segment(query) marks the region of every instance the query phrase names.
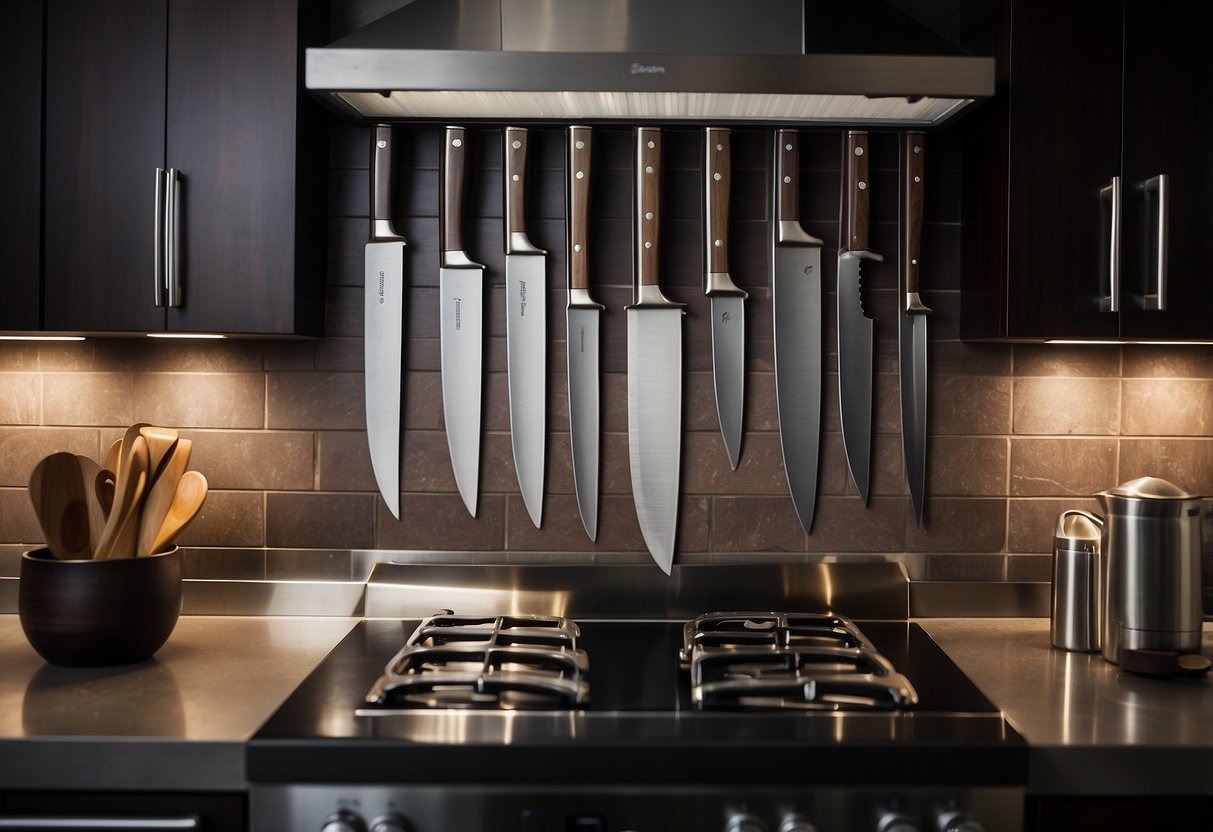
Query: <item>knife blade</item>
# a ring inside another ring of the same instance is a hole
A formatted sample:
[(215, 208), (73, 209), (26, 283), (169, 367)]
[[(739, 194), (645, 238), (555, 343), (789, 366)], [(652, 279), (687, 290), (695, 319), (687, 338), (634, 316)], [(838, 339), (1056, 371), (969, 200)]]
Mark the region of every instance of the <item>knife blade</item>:
[(571, 126), (568, 130), (568, 246), (567, 359), (571, 452), (575, 491), (580, 515), (587, 534), (591, 540), (596, 540), (598, 513), (600, 437), (600, 318), (603, 305), (594, 301), (589, 293), (588, 248), (588, 226), (592, 152), (592, 129), (586, 126)]
[(867, 506), (869, 491), (872, 407), (873, 321), (865, 306), (861, 266), (864, 260), (880, 261), (884, 258), (869, 249), (869, 215), (868, 136), (866, 131), (848, 131), (844, 138), (841, 234), (837, 276), (839, 392), (844, 448), (851, 478), (863, 503)]
[(655, 562), (668, 575), (671, 571), (677, 526), (681, 437), (682, 365), (682, 304), (670, 300), (661, 292), (658, 271), (658, 255), (661, 191), (661, 129), (637, 128), (635, 132), (635, 200), (634, 235), (635, 251), (633, 304), (627, 307), (628, 339), (628, 409), (630, 469), (635, 507), (643, 538)]
[(920, 265), (924, 199), (925, 133), (908, 130), (900, 135), (901, 179), (899, 237), (899, 266), (902, 301), (899, 312), (899, 355), (901, 424), (905, 470), (915, 516), (916, 527), (921, 527), (925, 490), (926, 424), (928, 395), (927, 338), (928, 315), (931, 311), (920, 299)]
[(775, 382), (782, 455), (790, 495), (799, 520), (806, 533), (811, 531), (815, 512), (820, 449), (822, 386), (822, 306), (821, 261), (823, 241), (805, 232), (799, 220), (799, 133), (794, 130), (777, 130), (775, 136), (775, 165), (774, 200), (772, 300), (774, 319)]
[(529, 132), (526, 128), (506, 127), (504, 148), (505, 240), (507, 362), (512, 452), (521, 493), (533, 526), (540, 528), (542, 521), (546, 444), (546, 252), (532, 245), (526, 233), (525, 203)]
[(736, 470), (738, 465), (743, 424), (745, 381), (744, 366), (745, 300), (749, 295), (734, 284), (728, 270), (728, 222), (731, 174), (730, 129), (707, 127), (706, 131), (705, 186), (705, 295), (711, 299), (713, 364), (715, 396), (722, 437), (732, 470)]
[(474, 518), (477, 510), (480, 442), (483, 345), (483, 280), (484, 266), (471, 260), (465, 250), (463, 219), (468, 171), (468, 134), (464, 127), (446, 127), (439, 168), (440, 309), (441, 375), (444, 419), (449, 451), (457, 487), (466, 507)]
[(403, 276), (405, 239), (395, 231), (392, 221), (392, 191), (395, 166), (392, 127), (378, 124), (372, 131), (371, 200), (371, 238), (365, 248), (364, 299), (364, 377), (367, 439), (373, 471), (381, 495), (394, 518), (400, 518), (400, 423), (403, 321), (406, 289)]

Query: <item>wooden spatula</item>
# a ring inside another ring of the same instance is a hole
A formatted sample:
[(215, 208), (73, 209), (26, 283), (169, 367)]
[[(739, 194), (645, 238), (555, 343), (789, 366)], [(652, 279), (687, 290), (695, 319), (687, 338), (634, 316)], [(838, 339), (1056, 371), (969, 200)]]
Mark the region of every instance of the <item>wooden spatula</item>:
[(148, 425), (140, 428), (139, 434), (147, 441), (149, 456), (149, 481), (154, 481), (159, 474), (162, 467), (167, 461), (173, 449), (178, 444), (178, 432), (173, 429)]
[(152, 482), (144, 500), (142, 513), (139, 523), (139, 532), (135, 555), (146, 555), (155, 552), (154, 543), (162, 525), (174, 501), (179, 482), (186, 471), (193, 443), (188, 438), (176, 441), (163, 466)]
[(98, 463), (87, 457), (80, 455), (75, 456), (83, 489), (88, 517), (88, 532), (89, 536), (88, 557), (92, 557), (98, 543), (107, 519), (108, 507), (103, 507), (101, 500), (96, 488), (97, 479), (101, 471)]
[(114, 501), (94, 557), (98, 558), (121, 557), (133, 557), (138, 531), (138, 516), (144, 489), (147, 482), (149, 457), (146, 441), (137, 432), (129, 446), (124, 440), (122, 460), (116, 477)]

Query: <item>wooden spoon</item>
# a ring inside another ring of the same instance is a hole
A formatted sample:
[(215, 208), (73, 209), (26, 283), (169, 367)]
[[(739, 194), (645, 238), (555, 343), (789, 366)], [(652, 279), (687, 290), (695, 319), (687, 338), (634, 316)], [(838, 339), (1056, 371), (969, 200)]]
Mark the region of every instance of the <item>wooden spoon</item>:
[(148, 425), (140, 428), (139, 434), (144, 437), (148, 445), (149, 457), (149, 480), (153, 481), (159, 474), (163, 465), (167, 460), (178, 442), (178, 432), (173, 429)]
[[(98, 463), (87, 457), (80, 455), (75, 456), (83, 489), (88, 515), (88, 532), (89, 536), (88, 557), (92, 558), (107, 520), (108, 508), (103, 506), (96, 488), (97, 477), (102, 473)], [(112, 503), (112, 491), (110, 495)]]
[(119, 438), (112, 443), (105, 456), (102, 465), (103, 469), (112, 472), (116, 472), (120, 464), (123, 439)]
[(83, 482), (75, 455), (64, 451), (47, 456), (35, 466), (30, 478), (29, 494), (49, 549), (54, 557), (62, 559), (85, 559), (90, 558), (88, 510)]
[(115, 495), (113, 504), (94, 557), (98, 558), (121, 557), (133, 557), (138, 530), (138, 515), (143, 492), (146, 487), (148, 472), (148, 451), (146, 441), (137, 432), (128, 450), (124, 440), (123, 457), (115, 482)]
[(201, 473), (196, 471), (188, 471), (180, 479), (173, 502), (151, 546), (151, 553), (159, 552), (168, 547), (180, 532), (195, 518), (205, 499), (208, 489), (207, 481)]
[(186, 471), (192, 446), (191, 439), (180, 439), (174, 445), (163, 467), (152, 482), (144, 502), (139, 524), (139, 532), (136, 547), (136, 556), (151, 554), (157, 550), (153, 547), (156, 537), (174, 501), (179, 482)]

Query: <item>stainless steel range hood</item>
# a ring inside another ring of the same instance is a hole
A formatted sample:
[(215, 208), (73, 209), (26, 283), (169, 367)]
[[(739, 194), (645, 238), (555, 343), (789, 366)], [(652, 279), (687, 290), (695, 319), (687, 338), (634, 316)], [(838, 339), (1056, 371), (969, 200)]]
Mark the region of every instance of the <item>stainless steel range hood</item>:
[(342, 112), (366, 121), (484, 120), (735, 123), (938, 126), (975, 100), (994, 95), (993, 58), (804, 53), (805, 7), (803, 0), (414, 0), (398, 10), (324, 48), (306, 50), (306, 86)]

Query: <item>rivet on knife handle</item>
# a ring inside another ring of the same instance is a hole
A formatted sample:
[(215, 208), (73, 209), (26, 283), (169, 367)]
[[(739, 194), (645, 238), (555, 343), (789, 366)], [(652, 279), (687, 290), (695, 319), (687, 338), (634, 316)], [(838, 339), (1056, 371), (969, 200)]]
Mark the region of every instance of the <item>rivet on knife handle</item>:
[(904, 310), (910, 314), (928, 314), (931, 310), (922, 303), (919, 293), (920, 268), (924, 197), (924, 160), (925, 154), (924, 133), (911, 131), (903, 134), (902, 143), (902, 168), (904, 180), (901, 191), (903, 202), (900, 213), (907, 223), (902, 242), (902, 271), (904, 276), (903, 297)]
[(466, 252), (462, 221), (449, 221), (449, 219), (464, 217), (464, 203), (467, 187), (467, 162), (468, 140), (466, 128), (448, 126), (444, 132), (445, 137), (443, 152), (440, 159), (442, 190), (440, 197), (443, 209), (439, 213), (441, 267), (480, 266), (471, 260)]
[(869, 249), (869, 193), (868, 134), (863, 131), (848, 131), (846, 141), (843, 211), (844, 244), (840, 248), (855, 251)]
[(532, 244), (527, 235), (524, 207), (524, 192), (527, 176), (528, 148), (529, 131), (525, 128), (507, 127), (505, 131), (505, 173), (506, 185), (505, 218), (507, 234), (506, 239), (506, 254), (531, 253), (547, 253)]
[(749, 295), (736, 285), (729, 274), (728, 225), (731, 179), (731, 159), (730, 130), (723, 128), (706, 128), (705, 154), (705, 173), (706, 179), (704, 212), (707, 223), (705, 237), (706, 248), (705, 295), (734, 295), (745, 298)]

